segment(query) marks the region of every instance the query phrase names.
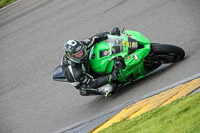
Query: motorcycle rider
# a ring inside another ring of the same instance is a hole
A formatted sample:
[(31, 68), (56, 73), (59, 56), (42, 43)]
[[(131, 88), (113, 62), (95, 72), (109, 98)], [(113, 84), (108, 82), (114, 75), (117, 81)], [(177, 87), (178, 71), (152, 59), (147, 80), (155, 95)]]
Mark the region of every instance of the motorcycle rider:
[(62, 69), (66, 78), (68, 82), (76, 88), (80, 90), (80, 94), (84, 96), (86, 95), (95, 94), (102, 94), (107, 97), (109, 95), (110, 95), (114, 88), (112, 82), (116, 80), (119, 73), (118, 69), (114, 69), (112, 73), (108, 75), (97, 77), (99, 78), (94, 78), (89, 72), (90, 67), (88, 65), (89, 52), (88, 51), (97, 43), (104, 40), (108, 39), (108, 34), (115, 35), (120, 35), (120, 29), (116, 26), (113, 30), (105, 32), (99, 33), (84, 41), (70, 40), (65, 43), (64, 48), (64, 55), (61, 62)]

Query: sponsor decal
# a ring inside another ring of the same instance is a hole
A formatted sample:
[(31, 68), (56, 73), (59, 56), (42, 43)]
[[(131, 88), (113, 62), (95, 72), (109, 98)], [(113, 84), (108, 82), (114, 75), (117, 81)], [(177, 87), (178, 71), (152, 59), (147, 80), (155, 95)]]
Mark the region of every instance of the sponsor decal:
[(130, 57), (129, 55), (126, 59), (128, 59), (126, 60), (130, 59)]
[(80, 46), (76, 48), (76, 51), (79, 51), (81, 48), (81, 46)]
[(131, 34), (125, 34), (128, 36), (133, 39), (137, 39), (136, 38), (130, 35)]
[(108, 55), (108, 51), (104, 51), (104, 55), (107, 56)]
[(135, 39), (137, 38), (132, 36), (129, 38)]
[(136, 42), (132, 42), (132, 47), (136, 47)]
[(138, 58), (136, 54), (135, 53), (131, 54), (133, 55), (133, 58), (135, 61), (139, 59)]

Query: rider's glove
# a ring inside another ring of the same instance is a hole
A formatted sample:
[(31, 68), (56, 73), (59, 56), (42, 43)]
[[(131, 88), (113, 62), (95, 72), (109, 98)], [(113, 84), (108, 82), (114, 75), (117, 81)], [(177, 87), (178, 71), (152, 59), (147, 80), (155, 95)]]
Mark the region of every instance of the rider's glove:
[(117, 27), (114, 28), (114, 29), (110, 31), (111, 35), (118, 35), (119, 37), (120, 33), (120, 29)]
[(113, 82), (113, 81), (117, 80), (119, 74), (119, 70), (118, 69), (114, 69), (114, 72), (113, 70), (112, 74), (109, 75), (109, 83)]

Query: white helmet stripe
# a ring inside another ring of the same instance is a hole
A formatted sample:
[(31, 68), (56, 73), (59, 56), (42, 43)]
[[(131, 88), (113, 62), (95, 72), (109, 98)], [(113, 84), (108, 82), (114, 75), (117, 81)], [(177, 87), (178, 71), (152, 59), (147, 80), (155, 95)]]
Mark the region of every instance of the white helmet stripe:
[(74, 46), (78, 43), (77, 42), (73, 40), (70, 40), (66, 43), (71, 45)]

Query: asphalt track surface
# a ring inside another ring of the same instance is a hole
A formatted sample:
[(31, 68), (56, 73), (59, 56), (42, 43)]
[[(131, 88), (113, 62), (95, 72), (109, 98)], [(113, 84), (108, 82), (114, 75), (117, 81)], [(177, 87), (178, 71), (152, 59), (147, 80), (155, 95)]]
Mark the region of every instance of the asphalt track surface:
[[(152, 92), (176, 82), (196, 74), (200, 72), (200, 0), (108, 0), (33, 0), (19, 0), (18, 2), (0, 11), (0, 108), (0, 133), (33, 133), (37, 132), (46, 133), (57, 131), (63, 128), (84, 120), (136, 98)], [(132, 30), (138, 31), (150, 39), (151, 42), (156, 42), (174, 44), (183, 48), (186, 52), (186, 58), (181, 62), (168, 66), (164, 66), (155, 73), (139, 81), (120, 90), (113, 96), (109, 98), (105, 98), (102, 96), (84, 97), (80, 96), (78, 91), (68, 84), (56, 82), (52, 80), (52, 70), (59, 65), (63, 52), (63, 44), (70, 39), (84, 40), (99, 32), (110, 30), (116, 26)]]

